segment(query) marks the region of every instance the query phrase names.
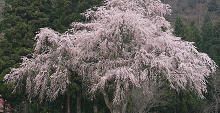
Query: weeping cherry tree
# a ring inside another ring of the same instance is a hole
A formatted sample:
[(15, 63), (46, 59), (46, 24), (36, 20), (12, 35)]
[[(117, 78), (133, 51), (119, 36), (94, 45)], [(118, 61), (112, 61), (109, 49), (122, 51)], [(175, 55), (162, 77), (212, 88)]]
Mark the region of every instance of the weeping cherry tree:
[[(82, 14), (90, 21), (83, 23), (72, 23), (73, 28), (67, 31), (62, 35), (48, 28), (42, 28), (36, 37), (37, 43), (33, 54), (33, 58), (28, 58), (24, 57), (20, 68), (12, 69), (11, 73), (6, 75), (4, 81), (15, 83), (16, 87), (22, 85), (21, 80), (25, 79), (27, 91), (30, 97), (38, 95), (42, 98), (46, 96), (52, 99), (56, 97), (59, 92), (65, 92), (67, 84), (69, 84), (68, 75), (68, 70), (75, 70), (83, 79), (84, 86), (88, 88), (90, 93), (95, 95), (96, 92), (102, 92), (106, 105), (112, 113), (125, 113), (127, 108), (128, 101), (132, 92), (132, 89), (137, 88), (141, 89), (143, 94), (147, 95), (153, 92), (149, 86), (157, 82), (165, 76), (171, 87), (177, 90), (185, 89), (188, 84), (191, 90), (195, 90), (200, 97), (203, 97), (202, 92), (206, 90), (206, 81), (205, 77), (215, 72), (216, 68), (215, 62), (209, 58), (207, 54), (198, 52), (192, 42), (183, 41), (180, 37), (175, 37), (172, 33), (172, 29), (170, 23), (164, 19), (165, 14), (170, 14), (171, 10), (169, 5), (163, 3), (159, 0), (106, 0), (104, 6), (94, 7), (95, 11), (91, 9)], [(108, 91), (113, 91), (112, 100), (109, 97)]]

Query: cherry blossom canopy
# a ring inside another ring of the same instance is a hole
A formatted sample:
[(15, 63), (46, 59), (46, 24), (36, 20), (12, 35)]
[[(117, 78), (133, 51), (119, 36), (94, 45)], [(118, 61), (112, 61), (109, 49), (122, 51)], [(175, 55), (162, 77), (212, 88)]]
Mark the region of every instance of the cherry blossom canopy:
[[(83, 14), (89, 21), (85, 23), (72, 23), (73, 28), (61, 34), (49, 28), (42, 28), (35, 38), (37, 42), (35, 48), (35, 53), (33, 53), (33, 58), (29, 58), (23, 57), (23, 61), (20, 68), (13, 68), (10, 74), (5, 75), (4, 80), (8, 82), (14, 82), (16, 87), (21, 85), (24, 78), (26, 82), (27, 93), (30, 95), (39, 95), (43, 98), (45, 95), (52, 99), (56, 97), (59, 92), (64, 93), (69, 82), (68, 77), (71, 74), (68, 70), (76, 71), (81, 76), (85, 82), (89, 81), (92, 85), (89, 92), (93, 93), (99, 90), (103, 90), (107, 87), (114, 87), (114, 98), (112, 104), (116, 106), (127, 102), (127, 95), (130, 91), (132, 87), (141, 87), (146, 86), (150, 77), (155, 79), (160, 75), (165, 76), (170, 83), (172, 88), (178, 89), (185, 88), (187, 84), (191, 86), (191, 88), (196, 90), (198, 94), (202, 97), (202, 91), (206, 91), (206, 82), (205, 77), (211, 73), (215, 72), (216, 66), (215, 62), (209, 58), (207, 54), (198, 52), (192, 42), (183, 41), (180, 37), (175, 37), (172, 33), (172, 29), (170, 23), (164, 19), (164, 15), (170, 14), (171, 10), (169, 5), (163, 3), (159, 0), (106, 0), (105, 6), (95, 7), (95, 11), (90, 9)], [(107, 84), (111, 81), (112, 85)]]

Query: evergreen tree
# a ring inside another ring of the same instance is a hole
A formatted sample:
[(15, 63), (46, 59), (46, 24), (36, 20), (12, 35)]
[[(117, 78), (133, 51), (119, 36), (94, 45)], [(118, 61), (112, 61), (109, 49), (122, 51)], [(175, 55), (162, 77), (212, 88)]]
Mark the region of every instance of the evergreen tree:
[[(10, 67), (14, 66), (18, 63), (21, 62), (20, 56), (25, 56), (33, 52), (33, 47), (34, 43), (33, 38), (35, 34), (35, 32), (39, 30), (40, 27), (43, 27), (48, 26), (49, 18), (45, 15), (49, 12), (51, 4), (48, 0), (40, 0), (36, 1), (26, 0), (21, 2), (20, 0), (6, 0), (6, 4), (10, 4), (5, 6), (3, 14), (3, 18), (2, 22), (1, 22), (5, 30), (4, 31), (5, 35), (4, 36), (4, 40), (0, 42), (0, 46), (5, 48), (0, 48), (1, 53), (2, 53), (0, 57), (2, 59), (6, 57), (9, 59), (7, 60), (3, 60), (3, 62), (1, 62), (2, 68), (0, 71), (1, 72), (1, 76), (3, 76), (6, 74), (5, 70)], [(8, 61), (13, 61), (13, 63), (8, 63)], [(10, 64), (8, 65), (3, 65), (5, 64)]]
[(218, 65), (220, 66), (220, 18), (215, 25), (213, 27), (213, 38), (214, 39), (210, 40), (210, 44), (209, 53), (210, 56), (217, 64)]
[(186, 40), (188, 29), (186, 25), (184, 23), (179, 14), (177, 18), (176, 18), (174, 30), (174, 35), (178, 37), (182, 37), (182, 40)]
[(99, 6), (103, 4), (103, 0), (55, 0), (53, 3), (53, 7), (52, 11), (49, 16), (50, 18), (50, 24), (49, 26), (53, 29), (61, 33), (65, 32), (66, 30), (71, 28), (71, 26), (70, 26), (72, 22), (82, 22), (86, 20), (79, 14), (81, 13), (85, 11), (85, 10), (90, 8), (94, 6)]
[(202, 38), (204, 43), (203, 48), (203, 52), (208, 53), (209, 53), (209, 48), (211, 45), (210, 39), (211, 40), (212, 40), (213, 34), (213, 25), (211, 19), (209, 15), (209, 13), (206, 13), (204, 17), (204, 19), (203, 24), (201, 28), (202, 32)]
[(76, 3), (74, 3), (68, 0), (56, 0), (53, 4), (54, 7), (53, 8), (49, 16), (50, 20), (50, 27), (62, 33), (63, 32), (67, 30), (67, 29), (71, 27), (70, 25), (72, 22), (81, 21), (82, 21), (83, 18), (82, 17), (80, 14), (81, 13), (76, 12), (75, 8), (74, 8)]
[(195, 44), (194, 44), (200, 52), (201, 51), (203, 50), (203, 42), (201, 34), (199, 29), (196, 25), (195, 21), (192, 21), (190, 24), (188, 32), (188, 36), (187, 36), (186, 40), (191, 42), (195, 42)]
[[(4, 39), (0, 41), (0, 67), (1, 65), (0, 71), (0, 75), (1, 81), (5, 74), (6, 74), (10, 72), (10, 68), (13, 67), (18, 67), (20, 62), (21, 62), (20, 56), (25, 56), (29, 57), (29, 56), (33, 51), (34, 42), (33, 37), (35, 36), (35, 32), (39, 30), (40, 27), (43, 27), (48, 26), (49, 19), (47, 15), (50, 11), (51, 7), (51, 3), (50, 0), (36, 0), (38, 1), (32, 0), (6, 0), (6, 5), (3, 12), (3, 19), (1, 22), (4, 34)], [(0, 84), (1, 87), (0, 92), (3, 96), (3, 98), (6, 98), (10, 103), (10, 100), (13, 100), (13, 103), (16, 103), (17, 98), (23, 99), (24, 103), (24, 113), (28, 113), (28, 103), (25, 96), (25, 87), (21, 88), (21, 92), (19, 97), (17, 94), (17, 97), (8, 95), (8, 90), (11, 94), (12, 89), (9, 89), (7, 85), (3, 85), (2, 81)]]
[(213, 43), (211, 44), (215, 44), (216, 45), (220, 43), (216, 42), (220, 37), (220, 17), (219, 20), (217, 22), (213, 27), (213, 36), (215, 39), (211, 41)]

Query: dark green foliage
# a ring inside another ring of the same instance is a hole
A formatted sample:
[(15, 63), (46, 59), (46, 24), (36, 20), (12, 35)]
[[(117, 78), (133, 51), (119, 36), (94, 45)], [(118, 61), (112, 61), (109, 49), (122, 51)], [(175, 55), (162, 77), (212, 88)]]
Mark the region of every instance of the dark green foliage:
[[(213, 27), (213, 37), (218, 37), (216, 38), (220, 37), (220, 18), (215, 25)], [(218, 44), (214, 41), (216, 40), (211, 41), (214, 43), (212, 44)]]
[(175, 23), (174, 34), (175, 36), (182, 37), (182, 40), (185, 40), (191, 42), (195, 42), (195, 44), (194, 44), (200, 52), (201, 51), (202, 51), (204, 46), (203, 45), (203, 40), (199, 29), (196, 25), (195, 21), (193, 21), (191, 22), (189, 27), (188, 28), (186, 24), (184, 24), (184, 23), (180, 16), (178, 16)]
[(187, 27), (183, 22), (180, 16), (178, 14), (178, 16), (175, 22), (174, 33), (174, 35), (178, 37), (182, 37), (182, 40), (185, 40), (187, 36), (188, 28)]
[[(22, 99), (23, 92), (20, 90), (19, 90), (15, 93), (12, 94), (11, 91), (12, 93), (13, 89), (14, 86), (10, 84), (4, 84), (3, 81), (0, 81), (0, 93), (3, 99), (7, 100), (7, 103), (9, 103), (11, 107), (19, 111), (22, 111), (22, 105), (21, 105), (23, 98)], [(21, 98), (18, 98), (19, 97)]]
[(188, 35), (186, 39), (186, 40), (191, 42), (195, 42), (195, 44), (194, 44), (197, 48), (198, 51), (202, 51), (203, 49), (203, 42), (201, 34), (199, 29), (196, 25), (195, 21), (192, 21), (190, 24), (189, 28), (188, 29)]
[(204, 19), (202, 27), (201, 26), (202, 34), (201, 32), (204, 44), (203, 52), (208, 53), (209, 49), (209, 48), (211, 45), (210, 40), (212, 40), (213, 36), (213, 25), (211, 19), (209, 15), (209, 13), (206, 13), (204, 17)]
[[(50, 19), (46, 16), (50, 9), (51, 3), (49, 0), (40, 0), (36, 1), (32, 0), (6, 0), (7, 5), (4, 9), (3, 15), (3, 19), (1, 22), (2, 27), (4, 34), (4, 39), (0, 41), (0, 80), (2, 81), (4, 76), (8, 73), (10, 72), (10, 68), (13, 67), (18, 67), (20, 62), (21, 62), (21, 56), (29, 56), (33, 51), (34, 41), (33, 39), (35, 35), (35, 32), (39, 30), (40, 27), (43, 27), (48, 26), (49, 20)], [(10, 87), (2, 82), (0, 83), (1, 89), (0, 87), (0, 92), (7, 101), (7, 102), (11, 104), (11, 106), (19, 111), (23, 111), (22, 100), (28, 97), (24, 97), (25, 92), (21, 90), (21, 91), (17, 90), (15, 94), (11, 94), (12, 92), (13, 86)]]
[[(82, 81), (80, 77), (78, 76), (76, 72), (69, 71), (73, 74), (69, 77), (71, 83), (68, 88), (68, 92), (71, 98), (72, 102), (71, 103), (70, 102), (72, 111), (77, 111), (76, 110), (77, 102), (76, 104), (77, 92), (79, 91), (82, 93), (81, 97), (80, 97), (82, 101), (82, 106), (81, 104), (82, 110), (82, 112), (88, 113), (93, 111), (93, 109), (94, 105), (98, 106), (98, 111), (100, 112), (104, 111), (104, 113), (108, 113), (110, 112), (107, 107), (103, 99), (104, 98), (102, 94), (97, 94), (95, 98), (93, 100), (89, 99), (91, 98), (87, 91), (81, 87), (82, 85)], [(77, 112), (73, 112), (75, 113)]]
[(201, 27), (203, 40), (204, 41), (203, 50), (205, 52), (215, 61), (218, 66), (220, 65), (220, 51), (219, 53), (220, 49), (220, 18), (215, 25), (213, 25), (210, 17), (208, 13), (204, 16), (203, 26)]
[[(49, 18), (45, 15), (49, 12), (50, 6), (50, 2), (46, 0), (40, 0), (36, 1), (32, 0), (6, 0), (7, 5), (5, 6), (3, 14), (3, 19), (1, 22), (1, 29), (4, 33), (4, 39), (0, 41), (0, 80), (2, 81), (5, 75), (10, 72), (10, 68), (13, 67), (18, 67), (21, 61), (20, 57), (23, 56), (27, 56), (31, 53), (33, 52), (34, 41), (33, 40), (35, 33), (39, 28), (39, 27), (43, 27), (48, 26)], [(11, 104), (12, 107), (20, 111), (24, 111), (22, 110), (22, 106), (21, 104), (24, 97), (24, 93), (21, 89), (21, 91), (17, 91), (15, 94), (11, 94), (13, 86), (8, 87), (8, 85), (4, 85), (3, 82), (0, 83), (1, 89), (0, 87), (0, 92), (7, 101), (7, 102)]]
[(212, 59), (216, 62), (219, 67), (220, 63), (220, 18), (217, 23), (213, 26), (213, 36), (212, 41), (211, 39), (208, 43), (210, 44), (209, 53), (208, 53)]
[[(46, 15), (49, 11), (52, 8), (48, 7), (51, 6), (51, 2), (46, 0), (30, 1), (32, 0), (19, 1), (21, 0), (6, 0), (6, 3), (11, 5), (7, 5), (4, 9), (3, 16), (3, 20), (1, 21), (1, 25), (3, 25), (4, 33), (5, 33), (4, 38), (4, 40), (0, 41), (0, 54), (0, 60), (3, 60), (0, 65), (2, 65), (1, 68), (0, 72), (2, 72), (3, 73), (5, 69), (9, 68), (18, 63), (21, 62), (20, 57), (21, 56), (25, 56), (33, 52), (33, 47), (34, 43), (33, 38), (35, 34), (36, 31), (41, 27), (49, 26), (48, 25), (49, 19)], [(2, 77), (5, 74), (1, 74)]]
[(60, 32), (64, 32), (65, 31), (69, 28), (70, 28), (70, 24), (73, 22), (78, 21), (82, 21), (82, 19), (83, 19), (81, 15), (74, 10), (74, 3), (70, 2), (72, 1), (64, 0), (56, 0), (53, 5), (54, 6), (50, 14), (49, 15), (50, 21), (49, 19), (50, 23), (50, 27), (55, 30)]
[(71, 28), (70, 24), (73, 22), (85, 21), (83, 17), (79, 14), (81, 13), (85, 11), (85, 10), (94, 7), (92, 6), (97, 6), (102, 5), (102, 0), (55, 0), (53, 6), (54, 6), (52, 10), (49, 15), (50, 27), (56, 31), (62, 32), (61, 33), (66, 31), (67, 29)]

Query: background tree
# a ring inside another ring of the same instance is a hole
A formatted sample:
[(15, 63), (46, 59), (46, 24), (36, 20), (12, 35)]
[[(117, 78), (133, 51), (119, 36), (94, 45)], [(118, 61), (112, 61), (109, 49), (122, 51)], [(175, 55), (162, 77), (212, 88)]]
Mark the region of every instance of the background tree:
[(204, 44), (203, 52), (204, 50), (204, 52), (209, 54), (209, 49), (211, 45), (210, 40), (212, 40), (213, 36), (213, 25), (211, 19), (209, 15), (209, 13), (206, 13), (204, 16), (203, 24), (201, 28), (202, 32), (202, 36)]
[[(1, 24), (4, 29), (4, 38), (0, 43), (1, 48), (0, 49), (1, 53), (0, 57), (1, 61), (0, 64), (1, 66), (0, 75), (2, 79), (5, 75), (5, 74), (10, 72), (10, 67), (17, 67), (20, 65), (17, 63), (21, 62), (20, 56), (26, 56), (32, 52), (33, 52), (33, 47), (34, 43), (33, 38), (35, 34), (39, 27), (43, 27), (48, 26), (48, 20), (49, 20), (46, 16), (50, 9), (50, 1), (41, 0), (37, 1), (26, 0), (21, 2), (20, 0), (6, 0), (6, 5), (3, 12), (3, 19), (1, 22)], [(7, 88), (2, 88), (0, 93), (4, 96), (5, 96), (6, 91), (7, 93)], [(23, 98), (25, 103), (24, 106), (25, 104), (24, 112), (28, 112), (27, 109), (28, 105), (26, 100), (25, 99), (27, 98)], [(3, 86), (2, 82), (0, 86)], [(9, 100), (11, 99), (6, 99)]]
[(76, 12), (75, 8), (76, 6), (74, 5), (78, 2), (74, 2), (67, 0), (55, 0), (54, 4), (53, 4), (54, 6), (52, 10), (52, 11), (49, 16), (50, 16), (50, 27), (57, 31), (61, 32), (62, 33), (66, 31), (66, 30), (70, 28), (70, 24), (75, 21), (82, 21), (83, 18), (82, 17), (78, 12)]
[(174, 35), (178, 37), (182, 37), (182, 40), (186, 40), (188, 34), (186, 33), (188, 33), (188, 29), (186, 25), (184, 23), (179, 14), (178, 17), (176, 19), (174, 29)]
[[(4, 51), (8, 49), (1, 49), (2, 53), (1, 57), (5, 56), (11, 58), (9, 59), (14, 61), (15, 62), (9, 65), (3, 66), (2, 65), (3, 69), (1, 71), (1, 76), (4, 76), (7, 72), (4, 72), (8, 69), (7, 68), (11, 67), (21, 61), (19, 57), (24, 56), (31, 53), (33, 51), (33, 47), (34, 43), (33, 38), (35, 34), (39, 27), (44, 27), (48, 25), (48, 19), (46, 16), (46, 14), (50, 8), (50, 3), (48, 0), (47, 2), (43, 1), (37, 1), (33, 2), (29, 1), (28, 0), (23, 2), (17, 1), (13, 1), (7, 0), (6, 3), (10, 5), (5, 7), (3, 14), (2, 26), (3, 25), (5, 30), (4, 31), (5, 35), (4, 36), (4, 41), (2, 41), (2, 44), (8, 43), (10, 45), (6, 46), (4, 44), (5, 48), (10, 47), (8, 48), (14, 48), (8, 51)], [(7, 65), (7, 60), (5, 61)]]
[(210, 57), (214, 59), (212, 60), (215, 60), (218, 65), (220, 65), (220, 61), (219, 63), (220, 58), (220, 54), (219, 49), (220, 51), (220, 44), (219, 46), (220, 40), (220, 32), (219, 34), (220, 28), (220, 18), (217, 23), (213, 26), (213, 38), (214, 39), (210, 40), (211, 45), (210, 48), (210, 52), (209, 50), (210, 54)]
[(196, 25), (195, 21), (192, 21), (190, 24), (189, 28), (188, 29), (188, 35), (186, 39), (186, 40), (191, 42), (195, 42), (195, 44), (194, 44), (197, 48), (198, 51), (202, 51), (203, 49), (203, 44), (204, 46), (201, 34), (199, 29)]
[(71, 28), (70, 24), (73, 22), (82, 22), (86, 20), (80, 15), (81, 12), (82, 14), (85, 10), (95, 6), (99, 6), (103, 4), (103, 0), (88, 0), (90, 1), (82, 0), (55, 0), (53, 6), (54, 6), (51, 13), (50, 11), (49, 19), (50, 17), (50, 24), (49, 26), (53, 29), (61, 33), (62, 33)]

